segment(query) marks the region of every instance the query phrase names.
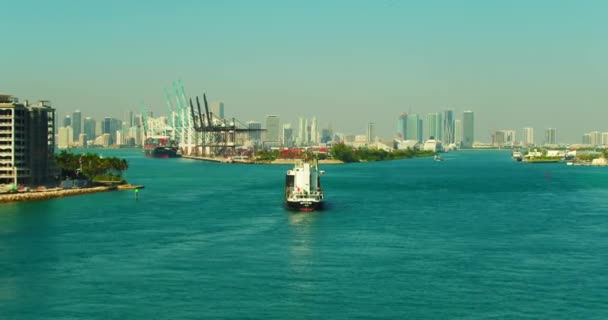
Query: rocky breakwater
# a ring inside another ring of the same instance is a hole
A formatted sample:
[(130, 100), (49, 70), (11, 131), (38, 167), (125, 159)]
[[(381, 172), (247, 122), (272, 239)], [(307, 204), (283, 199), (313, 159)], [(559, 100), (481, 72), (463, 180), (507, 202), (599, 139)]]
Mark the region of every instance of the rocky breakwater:
[(144, 187), (127, 184), (126, 185), (110, 186), (101, 186), (86, 188), (58, 189), (60, 188), (47, 189), (42, 191), (34, 191), (20, 192), (0, 194), (0, 203), (37, 200), (42, 200), (77, 195), (118, 190), (141, 189)]

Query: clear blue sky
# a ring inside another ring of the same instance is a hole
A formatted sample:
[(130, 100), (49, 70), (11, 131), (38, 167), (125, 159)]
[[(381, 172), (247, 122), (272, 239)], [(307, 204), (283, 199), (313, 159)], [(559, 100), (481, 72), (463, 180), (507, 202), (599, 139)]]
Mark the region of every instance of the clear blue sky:
[(2, 1), (0, 68), (0, 92), (11, 93), (21, 98), (51, 100), (61, 115), (80, 108), (85, 116), (120, 116), (125, 109), (139, 110), (139, 101), (145, 100), (157, 114), (165, 111), (163, 88), (182, 78), (189, 96), (207, 94), (211, 100), (224, 100), (227, 114), (243, 120), (262, 120), (265, 114), (277, 114), (286, 122), (294, 123), (297, 116), (318, 116), (321, 125), (331, 122), (336, 130), (364, 133), (368, 121), (375, 121), (380, 135), (391, 137), (398, 116), (403, 110), (425, 114), (451, 107), (459, 112), (469, 109), (476, 112), (476, 139), (488, 141), (490, 130), (534, 126), (538, 141), (545, 127), (558, 127), (558, 139), (579, 142), (583, 133), (592, 130), (608, 131), (608, 39), (608, 1), (258, 1)]

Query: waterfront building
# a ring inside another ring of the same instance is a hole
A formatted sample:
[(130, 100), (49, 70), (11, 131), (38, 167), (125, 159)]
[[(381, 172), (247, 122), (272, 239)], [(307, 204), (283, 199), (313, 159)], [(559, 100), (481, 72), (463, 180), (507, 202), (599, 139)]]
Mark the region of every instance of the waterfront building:
[(17, 98), (9, 95), (0, 95), (0, 184), (7, 185), (39, 185), (51, 181), (57, 173), (57, 168), (54, 162), (55, 134), (55, 112), (49, 101), (39, 101), (31, 105), (26, 101), (20, 104)]
[(491, 136), (491, 140), (492, 146), (497, 147), (502, 147), (505, 143), (505, 135), (504, 131), (494, 131)]
[(455, 120), (454, 121), (454, 144), (459, 147), (462, 147), (463, 135), (462, 120), (458, 119), (457, 119)]
[(427, 139), (433, 139), (443, 141), (444, 137), (443, 126), (444, 125), (443, 120), (442, 114), (438, 113), (430, 113), (427, 115), (426, 136)]
[(79, 137), (82, 132), (82, 116), (80, 110), (76, 110), (72, 115), (71, 125), (73, 129), (73, 140), (75, 141), (79, 141)]
[(408, 114), (406, 113), (402, 113), (399, 117), (397, 124), (397, 130), (396, 128), (397, 137), (402, 140), (406, 139), (407, 131), (407, 122)]
[(408, 114), (406, 122), (406, 131), (405, 140), (414, 140), (418, 142), (422, 142), (423, 136), (423, 131), (422, 120), (420, 116), (416, 114)]
[(83, 148), (87, 148), (88, 146), (87, 139), (87, 135), (83, 133), (79, 135), (78, 144), (79, 146)]
[(590, 140), (590, 144), (593, 146), (601, 146), (602, 144), (602, 133), (598, 131), (594, 131), (589, 133), (591, 139)]
[(367, 133), (367, 143), (370, 144), (374, 142), (375, 142), (375, 125), (373, 122), (369, 122), (368, 124)]
[(57, 146), (58, 149), (66, 149), (74, 145), (73, 136), (73, 129), (70, 125), (66, 127), (61, 127), (58, 129)]
[(521, 145), (525, 147), (534, 145), (534, 133), (533, 128), (529, 127), (525, 127), (527, 128), (523, 128), (522, 133), (522, 138)]
[(545, 137), (544, 144), (547, 145), (553, 145), (557, 144), (556, 132), (556, 128), (547, 128), (545, 131)]
[(474, 141), (474, 111), (463, 111), (462, 128), (462, 148), (472, 148)]
[(443, 138), (443, 142), (447, 144), (451, 144), (455, 142), (455, 125), (454, 112), (451, 110), (445, 110), (443, 116), (443, 133), (444, 137)]
[(117, 140), (116, 133), (120, 128), (122, 124), (122, 122), (118, 119), (111, 118), (109, 117), (105, 117), (103, 121), (102, 132), (102, 134), (109, 134), (110, 136), (109, 145), (110, 143), (110, 145), (118, 143), (116, 142)]
[(608, 132), (603, 132), (602, 135), (602, 145), (606, 146), (607, 144), (608, 146)]
[(582, 140), (582, 144), (586, 145), (590, 145), (592, 144), (591, 141), (591, 135), (588, 133), (584, 133), (586, 134), (583, 134)]
[(264, 140), (264, 144), (274, 145), (279, 144), (280, 141), (279, 136), (280, 120), (278, 116), (274, 115), (266, 115), (265, 125), (266, 129)]

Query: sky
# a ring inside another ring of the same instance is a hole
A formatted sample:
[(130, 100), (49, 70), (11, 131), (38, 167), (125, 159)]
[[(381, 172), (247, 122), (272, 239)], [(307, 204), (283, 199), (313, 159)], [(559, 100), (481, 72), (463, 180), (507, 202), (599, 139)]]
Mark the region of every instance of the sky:
[(244, 121), (263, 121), (265, 114), (279, 115), (282, 122), (296, 126), (298, 117), (317, 117), (322, 128), (330, 123), (335, 131), (365, 134), (368, 122), (375, 122), (378, 135), (389, 138), (394, 134), (398, 116), (403, 112), (425, 114), (453, 108), (460, 117), (463, 110), (475, 111), (475, 140), (489, 141), (491, 130), (534, 128), (537, 142), (542, 142), (544, 128), (557, 127), (559, 142), (580, 142), (583, 132), (608, 130), (608, 44), (608, 1), (511, 0), (507, 1), (394, 1), (263, 1), (66, 1), (0, 0), (3, 15), (0, 21), (0, 92), (31, 100), (50, 100), (61, 116), (80, 108), (84, 116), (103, 117), (121, 117), (125, 110), (139, 111), (142, 100), (157, 114), (167, 114), (163, 90), (179, 79), (183, 81), (187, 96), (207, 94), (209, 101), (224, 101), (226, 115)]

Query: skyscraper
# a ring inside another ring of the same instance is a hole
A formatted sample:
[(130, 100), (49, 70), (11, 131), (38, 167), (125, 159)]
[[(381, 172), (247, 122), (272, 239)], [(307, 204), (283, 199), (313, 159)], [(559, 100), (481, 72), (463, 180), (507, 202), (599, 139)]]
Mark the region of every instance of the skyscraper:
[(423, 132), (422, 124), (422, 120), (419, 115), (415, 114), (408, 114), (406, 122), (406, 131), (405, 140), (413, 140), (421, 142), (423, 138), (422, 134)]
[(454, 117), (453, 112), (452, 110), (445, 110), (444, 112), (443, 123), (443, 142), (447, 144), (450, 144), (455, 142), (455, 121)]
[(71, 125), (73, 129), (73, 141), (78, 141), (79, 137), (82, 132), (82, 121), (81, 114), (80, 110), (76, 110), (72, 115), (72, 121)]
[(215, 116), (221, 118), (219, 119), (224, 119), (225, 115), (224, 114), (224, 103), (222, 102), (214, 102), (211, 107), (211, 111)]
[(442, 120), (442, 114), (438, 113), (429, 113), (427, 116), (426, 134), (425, 138), (429, 139), (433, 138), (442, 141), (443, 139), (443, 126), (444, 124)]
[(408, 117), (407, 113), (402, 113), (399, 117), (397, 124), (396, 132), (398, 137), (403, 140), (407, 139), (406, 138), (407, 132), (407, 117)]
[(303, 117), (299, 117), (299, 123), (298, 132), (297, 143), (300, 147), (301, 146), (305, 144), (305, 140), (306, 128), (305, 120)]
[(66, 115), (64, 119), (63, 120), (62, 126), (64, 127), (71, 126), (71, 117), (70, 115)]
[(523, 128), (522, 133), (522, 145), (525, 146), (529, 146), (534, 145), (534, 132), (533, 128), (529, 127), (525, 127), (527, 128)]
[(462, 121), (458, 119), (455, 119), (454, 122), (454, 144), (456, 144), (456, 146), (461, 147), (462, 145), (463, 138), (463, 134)]
[(287, 147), (291, 147), (293, 144), (293, 130), (291, 126), (291, 124), (284, 124), (283, 126), (282, 133), (282, 137), (281, 141), (283, 146)]
[(367, 143), (369, 144), (375, 142), (375, 128), (374, 130), (375, 125), (373, 122), (369, 122), (368, 124), (367, 133)]
[[(259, 143), (261, 140), (261, 131), (252, 131), (248, 133), (248, 136), (249, 140), (254, 142), (255, 143)], [(260, 122), (252, 121), (248, 121), (247, 123), (248, 129), (254, 129), (258, 130), (262, 128)]]
[(462, 140), (462, 148), (472, 148), (474, 141), (474, 115), (473, 111), (463, 111), (462, 130), (463, 128), (462, 135), (463, 133)]
[(267, 114), (265, 123), (266, 125), (266, 132), (264, 142), (274, 143), (278, 144), (280, 142), (279, 137), (279, 131), (280, 125), (279, 127), (280, 120), (279, 122), (279, 117), (275, 115), (268, 115)]
[(544, 144), (547, 145), (547, 144), (552, 145), (557, 144), (556, 133), (556, 128), (547, 128), (545, 131), (545, 137)]
[(319, 141), (318, 129), (318, 125), (316, 117), (313, 117), (311, 120), (310, 133), (310, 141), (313, 145), (317, 145)]
[(95, 120), (90, 117), (86, 117), (83, 122), (83, 133), (87, 135), (87, 139), (93, 140), (96, 138), (95, 129)]

